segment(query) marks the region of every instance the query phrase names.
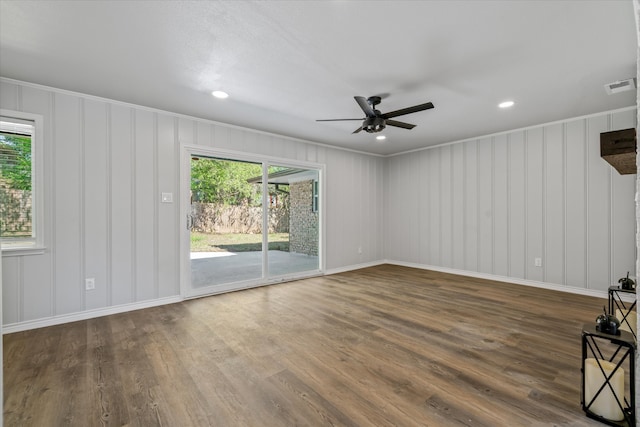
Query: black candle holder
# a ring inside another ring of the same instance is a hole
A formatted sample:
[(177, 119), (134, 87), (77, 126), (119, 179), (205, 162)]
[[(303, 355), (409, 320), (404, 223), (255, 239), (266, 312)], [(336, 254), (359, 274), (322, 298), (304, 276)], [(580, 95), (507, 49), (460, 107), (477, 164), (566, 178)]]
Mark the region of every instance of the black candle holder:
[(635, 331), (635, 325), (632, 326), (629, 316), (630, 312), (636, 307), (637, 300), (634, 298), (632, 303), (626, 302), (622, 299), (622, 295), (627, 294), (637, 295), (635, 288), (631, 289), (625, 289), (618, 286), (612, 286), (608, 288), (608, 309), (610, 314), (615, 316), (615, 310), (618, 309), (623, 313), (623, 319), (618, 319), (622, 325), (627, 325), (633, 336), (637, 341), (637, 337)]
[[(597, 331), (594, 325), (584, 325), (582, 333), (582, 360), (581, 371), (582, 375), (581, 392), (581, 404), (583, 409), (588, 417), (612, 426), (619, 426), (634, 427), (636, 418), (635, 409), (635, 363), (636, 341), (635, 337), (632, 333), (625, 331), (620, 331), (620, 335), (613, 335)], [(623, 420), (611, 420), (593, 411), (593, 405), (602, 394), (610, 392), (613, 396), (618, 408), (623, 414)], [(585, 391), (585, 361), (590, 358), (595, 359), (599, 371), (603, 379), (602, 384), (590, 399), (586, 402)], [(622, 396), (618, 396), (611, 381), (617, 373), (622, 373), (623, 365), (628, 371), (628, 378), (625, 374)], [(608, 366), (615, 365), (612, 369), (605, 367), (605, 361)], [(609, 374), (605, 371), (610, 369)]]

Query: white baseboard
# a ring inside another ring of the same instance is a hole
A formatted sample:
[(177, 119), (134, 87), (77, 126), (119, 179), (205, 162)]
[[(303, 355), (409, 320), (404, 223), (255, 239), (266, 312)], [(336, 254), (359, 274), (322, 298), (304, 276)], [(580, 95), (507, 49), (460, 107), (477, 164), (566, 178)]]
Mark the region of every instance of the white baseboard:
[(450, 268), (391, 260), (385, 260), (385, 263), (414, 268), (437, 271), (447, 273), (477, 278), (516, 284), (547, 289), (576, 294), (608, 299), (608, 291), (604, 290), (588, 289), (561, 285), (552, 283), (542, 282), (518, 278), (495, 275), (470, 271), (454, 269)]
[(366, 268), (380, 265), (388, 263), (384, 260), (375, 261), (366, 263), (351, 265), (343, 267), (332, 269), (325, 270), (325, 275), (329, 275), (346, 272)]
[[(459, 275), (522, 285), (535, 287), (607, 299), (608, 295), (607, 290), (599, 290), (573, 287), (556, 284), (509, 277), (429, 265), (390, 260), (380, 260), (376, 261), (326, 270), (323, 275), (330, 275), (386, 264), (390, 264), (426, 270), (430, 270)], [(1, 334), (6, 334), (55, 325), (105, 316), (185, 301), (181, 295), (127, 304), (75, 313), (55, 316), (34, 320), (3, 325)], [(634, 301), (624, 294), (623, 299), (629, 301)]]
[(139, 302), (120, 305), (116, 306), (85, 311), (81, 312), (55, 316), (29, 321), (6, 324), (2, 326), (2, 334), (6, 334), (56, 325), (115, 314), (180, 302), (184, 300), (180, 295)]

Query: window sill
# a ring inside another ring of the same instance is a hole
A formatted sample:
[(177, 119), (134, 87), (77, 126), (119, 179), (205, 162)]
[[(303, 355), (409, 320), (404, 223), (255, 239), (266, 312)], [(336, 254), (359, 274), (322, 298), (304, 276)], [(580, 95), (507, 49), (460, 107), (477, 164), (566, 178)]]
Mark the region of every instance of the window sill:
[(37, 255), (41, 255), (45, 253), (47, 247), (15, 247), (11, 248), (1, 248), (2, 253), (2, 257), (20, 256)]

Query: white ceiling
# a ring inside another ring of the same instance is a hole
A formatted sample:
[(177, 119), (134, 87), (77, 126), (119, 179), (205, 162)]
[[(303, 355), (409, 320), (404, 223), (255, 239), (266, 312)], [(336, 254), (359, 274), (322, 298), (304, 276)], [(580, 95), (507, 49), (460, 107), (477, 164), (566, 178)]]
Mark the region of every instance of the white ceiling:
[[(30, 2), (1, 0), (0, 5), (0, 76), (36, 83), (372, 153), (387, 154), (598, 112), (635, 105), (635, 92), (606, 95), (603, 84), (636, 76), (636, 35), (632, 1), (235, 1), (213, 2), (136, 1)], [(413, 130), (386, 128), (387, 141), (379, 142), (369, 133), (350, 134), (361, 124), (357, 121), (316, 123), (314, 119), (363, 117), (352, 96), (383, 95), (379, 110), (385, 112), (431, 101), (436, 108), (396, 118), (417, 125)], [(495, 105), (509, 98), (517, 103), (511, 110), (499, 110)], [(232, 95), (226, 100), (214, 99), (209, 93), (218, 88)]]

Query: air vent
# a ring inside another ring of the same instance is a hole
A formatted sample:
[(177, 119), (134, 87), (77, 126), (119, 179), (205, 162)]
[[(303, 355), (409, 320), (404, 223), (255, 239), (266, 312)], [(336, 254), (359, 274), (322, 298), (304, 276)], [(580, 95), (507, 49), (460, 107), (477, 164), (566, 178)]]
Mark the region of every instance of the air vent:
[(637, 83), (635, 78), (630, 78), (630, 79), (618, 81), (610, 83), (604, 85), (606, 91), (609, 95), (617, 93), (635, 89), (637, 87)]

